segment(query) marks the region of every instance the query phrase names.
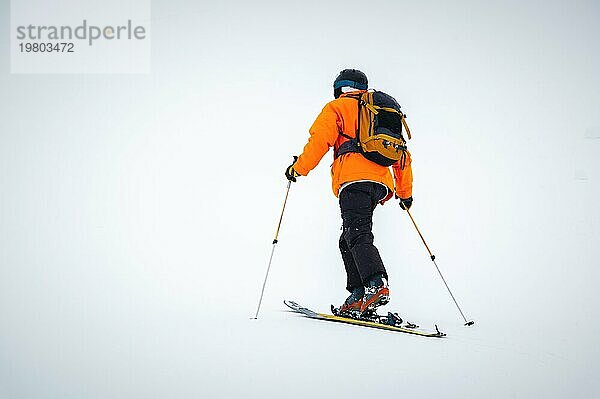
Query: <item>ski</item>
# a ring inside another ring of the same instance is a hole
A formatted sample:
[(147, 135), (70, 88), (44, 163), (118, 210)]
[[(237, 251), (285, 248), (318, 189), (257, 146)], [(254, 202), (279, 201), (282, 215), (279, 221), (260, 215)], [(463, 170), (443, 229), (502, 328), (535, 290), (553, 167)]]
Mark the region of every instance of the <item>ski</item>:
[(435, 332), (430, 332), (417, 329), (418, 325), (407, 322), (403, 324), (403, 320), (399, 317), (397, 313), (388, 313), (387, 317), (373, 313), (364, 318), (357, 318), (340, 315), (332, 305), (332, 314), (318, 313), (302, 306), (295, 302), (288, 300), (284, 300), (284, 304), (294, 311), (312, 319), (323, 320), (379, 329), (416, 335), (427, 337), (434, 337), (438, 338), (445, 337), (445, 333), (440, 332), (437, 326)]

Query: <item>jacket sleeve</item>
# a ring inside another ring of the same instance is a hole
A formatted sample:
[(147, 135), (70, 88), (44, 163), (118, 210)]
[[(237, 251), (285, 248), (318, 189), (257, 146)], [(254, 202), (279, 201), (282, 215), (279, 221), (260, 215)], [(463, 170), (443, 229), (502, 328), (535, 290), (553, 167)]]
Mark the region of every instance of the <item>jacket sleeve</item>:
[(404, 169), (402, 169), (399, 161), (392, 165), (395, 183), (395, 193), (397, 197), (405, 199), (412, 196), (412, 182), (413, 184), (412, 161), (410, 152), (407, 151), (405, 164)]
[(339, 134), (339, 124), (341, 119), (330, 101), (323, 109), (314, 122), (309, 131), (310, 135), (309, 139), (298, 159), (294, 165), (294, 169), (301, 175), (306, 176), (311, 170), (315, 168), (323, 157), (328, 151), (330, 147), (334, 146)]

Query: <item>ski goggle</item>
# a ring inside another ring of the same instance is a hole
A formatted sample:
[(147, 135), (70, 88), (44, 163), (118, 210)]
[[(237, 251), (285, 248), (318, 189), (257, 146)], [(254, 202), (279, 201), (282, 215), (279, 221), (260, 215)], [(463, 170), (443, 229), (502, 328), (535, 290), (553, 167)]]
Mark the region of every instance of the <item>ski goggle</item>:
[(350, 80), (342, 80), (334, 82), (334, 89), (347, 86), (355, 88), (361, 90), (367, 90), (367, 84), (365, 84), (357, 82)]

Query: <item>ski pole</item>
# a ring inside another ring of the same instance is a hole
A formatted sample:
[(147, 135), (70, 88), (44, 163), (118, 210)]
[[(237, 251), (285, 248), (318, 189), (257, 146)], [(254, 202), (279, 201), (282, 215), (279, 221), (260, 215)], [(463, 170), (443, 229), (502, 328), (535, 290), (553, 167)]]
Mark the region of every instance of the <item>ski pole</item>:
[(272, 243), (273, 244), (264, 281), (262, 287), (261, 293), (255, 317), (252, 319), (257, 319), (259, 314), (260, 309), (263, 297), (268, 276), (273, 258), (275, 247), (278, 242), (278, 237), (288, 197), (292, 181), (288, 181), (288, 183), (284, 201), (276, 231), (274, 239)]
[(449, 287), (438, 266), (435, 260), (435, 255), (433, 255), (427, 244), (416, 223), (409, 210), (407, 208), (406, 210), (424, 245), (429, 253), (430, 257), (434, 264), (438, 272), (448, 291), (460, 313), (465, 322), (464, 326), (470, 326), (474, 324), (474, 321), (467, 321), (465, 316), (453, 294)]

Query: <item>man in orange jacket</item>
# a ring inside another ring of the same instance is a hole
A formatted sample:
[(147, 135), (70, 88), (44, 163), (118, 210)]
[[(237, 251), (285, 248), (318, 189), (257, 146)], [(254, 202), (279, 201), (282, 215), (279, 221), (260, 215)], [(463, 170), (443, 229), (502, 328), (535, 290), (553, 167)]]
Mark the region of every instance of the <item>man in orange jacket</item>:
[(330, 148), (334, 147), (334, 161), (331, 169), (333, 194), (339, 198), (343, 227), (339, 245), (347, 276), (347, 289), (351, 294), (340, 308), (340, 313), (361, 315), (389, 302), (388, 276), (377, 248), (373, 245), (372, 222), (373, 211), (378, 203), (383, 204), (394, 195), (399, 198), (402, 209), (408, 209), (412, 204), (412, 177), (411, 158), (408, 152), (403, 166), (398, 162), (392, 165), (393, 178), (389, 168), (368, 160), (359, 152), (350, 152), (337, 156), (338, 150), (343, 143), (356, 136), (358, 125), (358, 109), (357, 100), (349, 95), (366, 92), (368, 88), (368, 80), (363, 72), (353, 69), (344, 69), (334, 81), (334, 99), (325, 106), (310, 129), (310, 137), (301, 155), (295, 158), (295, 162), (286, 169), (285, 174), (288, 179), (295, 182), (297, 176), (306, 176), (320, 161)]

